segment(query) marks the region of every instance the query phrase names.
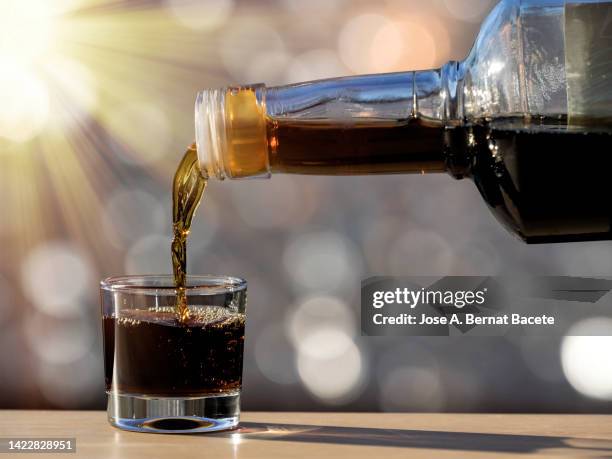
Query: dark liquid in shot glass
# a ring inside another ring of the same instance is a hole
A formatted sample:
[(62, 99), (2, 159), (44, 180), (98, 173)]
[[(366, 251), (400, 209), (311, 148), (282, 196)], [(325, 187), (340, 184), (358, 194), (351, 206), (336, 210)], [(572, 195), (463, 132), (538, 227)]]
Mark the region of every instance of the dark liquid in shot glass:
[(119, 312), (119, 317), (104, 316), (103, 323), (105, 346), (105, 378), (107, 391), (113, 389), (121, 393), (167, 396), (200, 396), (206, 394), (228, 394), (239, 390), (241, 386), (245, 319), (244, 314), (231, 312), (219, 306), (190, 307), (190, 315), (186, 320), (180, 321), (173, 307), (144, 310), (125, 310)]

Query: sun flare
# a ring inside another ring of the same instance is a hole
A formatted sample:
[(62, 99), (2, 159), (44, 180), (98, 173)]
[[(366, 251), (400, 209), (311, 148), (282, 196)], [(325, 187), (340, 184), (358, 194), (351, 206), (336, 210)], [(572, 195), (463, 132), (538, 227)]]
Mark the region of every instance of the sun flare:
[[(117, 162), (134, 167), (156, 179), (166, 179), (176, 160), (172, 154), (175, 148), (179, 151), (192, 140), (192, 95), (199, 87), (220, 83), (223, 77), (210, 72), (205, 65), (219, 50), (212, 42), (216, 24), (193, 28), (177, 19), (177, 6), (170, 2), (118, 2), (103, 0), (1, 0), (0, 5), (0, 153), (4, 166), (0, 169), (0, 192), (2, 196), (3, 230), (14, 237), (14, 256), (19, 257), (33, 245), (55, 234), (68, 234), (92, 251), (91, 256), (103, 259), (112, 258), (96, 234), (104, 198), (126, 180), (118, 170)], [(230, 12), (233, 2), (226, 0), (225, 7)]]

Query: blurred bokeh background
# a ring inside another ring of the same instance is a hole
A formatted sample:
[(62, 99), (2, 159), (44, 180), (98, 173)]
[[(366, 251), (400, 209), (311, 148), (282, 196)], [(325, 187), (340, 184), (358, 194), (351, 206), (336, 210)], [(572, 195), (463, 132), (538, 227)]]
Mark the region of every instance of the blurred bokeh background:
[[(469, 50), (483, 18), (495, 3), (491, 0), (165, 0), (1, 0), (0, 11), (0, 408), (104, 408), (104, 398), (98, 287), (99, 278), (122, 273), (171, 273), (169, 248), (172, 175), (185, 147), (193, 140), (193, 103), (196, 90), (235, 83), (279, 84), (339, 75), (437, 67), (449, 59), (461, 59)], [(189, 248), (190, 272), (238, 275), (250, 281), (243, 406), (245, 410), (610, 411), (612, 395), (612, 337), (525, 338), (370, 338), (358, 336), (360, 279), (372, 275), (499, 275), (515, 273), (603, 276), (612, 274), (612, 247), (609, 243), (527, 246), (514, 239), (494, 220), (472, 183), (434, 175), (351, 178), (276, 176), (270, 180), (212, 183), (195, 221)]]

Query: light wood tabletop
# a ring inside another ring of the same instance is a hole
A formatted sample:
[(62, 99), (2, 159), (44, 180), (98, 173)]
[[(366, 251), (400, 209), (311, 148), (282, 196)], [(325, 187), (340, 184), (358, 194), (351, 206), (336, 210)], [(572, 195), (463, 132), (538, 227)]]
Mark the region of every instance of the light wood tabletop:
[[(0, 437), (76, 437), (76, 454), (44, 454), (43, 457), (129, 459), (152, 458), (307, 458), (416, 458), (492, 458), (533, 456), (539, 458), (566, 457), (612, 457), (612, 415), (434, 414), (358, 413), (300, 413), (282, 412), (274, 413), (252, 412), (243, 413), (241, 427), (235, 431), (197, 435), (126, 433), (107, 424), (105, 411), (0, 411)], [(19, 454), (0, 454), (1, 458)]]

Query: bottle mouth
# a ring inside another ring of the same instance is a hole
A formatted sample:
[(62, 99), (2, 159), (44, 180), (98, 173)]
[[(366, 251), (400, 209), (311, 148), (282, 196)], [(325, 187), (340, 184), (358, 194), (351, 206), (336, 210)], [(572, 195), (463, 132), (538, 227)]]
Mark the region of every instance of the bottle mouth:
[(199, 92), (196, 99), (195, 110), (196, 146), (201, 173), (206, 177), (213, 177), (219, 179), (270, 178), (270, 170), (266, 123), (265, 86), (261, 84), (217, 89), (207, 89)]
[(207, 89), (198, 92), (195, 105), (195, 129), (196, 143), (198, 159), (202, 173), (206, 177), (215, 177), (221, 181), (226, 178), (222, 152), (227, 142), (225, 120), (225, 89)]

